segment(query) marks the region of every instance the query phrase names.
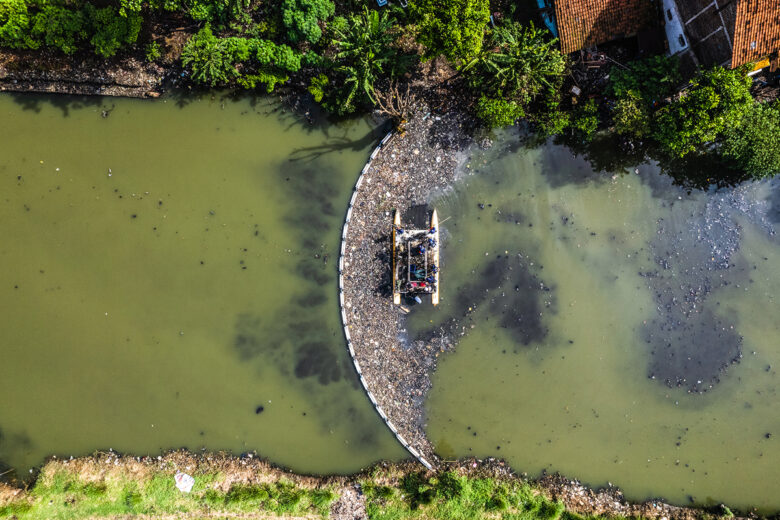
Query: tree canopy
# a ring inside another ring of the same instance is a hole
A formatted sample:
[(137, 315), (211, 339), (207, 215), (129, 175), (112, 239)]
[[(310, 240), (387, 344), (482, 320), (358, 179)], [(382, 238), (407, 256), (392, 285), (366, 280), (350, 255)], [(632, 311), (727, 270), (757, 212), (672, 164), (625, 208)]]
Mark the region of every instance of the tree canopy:
[(744, 115), (737, 128), (725, 135), (722, 147), (722, 156), (731, 161), (734, 166), (744, 170), (747, 175), (754, 178), (761, 178), (775, 175), (780, 173), (780, 100), (772, 103), (753, 103)]
[(735, 129), (754, 102), (749, 90), (752, 80), (741, 70), (729, 70), (717, 67), (701, 74), (692, 80), (679, 98), (656, 112), (653, 136), (666, 152), (674, 156), (681, 157), (711, 145), (725, 132)]
[(489, 0), (413, 0), (410, 4), (413, 16), (417, 23), (418, 33), (417, 41), (425, 47), (425, 57), (429, 59), (442, 55), (457, 66), (465, 65), (479, 55), (482, 50), (484, 35), (490, 19)]

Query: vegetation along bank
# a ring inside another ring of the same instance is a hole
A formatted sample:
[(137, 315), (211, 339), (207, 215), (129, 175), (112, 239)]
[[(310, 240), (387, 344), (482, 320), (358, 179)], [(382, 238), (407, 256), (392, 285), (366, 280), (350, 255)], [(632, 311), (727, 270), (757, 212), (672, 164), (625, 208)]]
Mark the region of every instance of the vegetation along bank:
[(735, 69), (680, 66), (680, 59), (642, 50), (603, 45), (597, 58), (608, 65), (597, 70), (602, 81), (576, 82), (574, 70), (595, 68), (582, 54), (564, 54), (545, 25), (535, 2), (496, 0), (410, 0), (406, 7), (354, 0), (114, 0), (6, 0), (0, 4), (0, 86), (4, 89), (117, 95), (156, 96), (168, 84), (209, 87), (229, 87), (272, 93), (282, 86), (308, 95), (333, 114), (345, 115), (377, 109), (403, 125), (407, 97), (414, 95), (441, 111), (463, 110), (484, 128), (508, 126), (525, 120), (541, 139), (553, 135), (587, 154), (592, 140), (621, 149), (632, 163), (653, 158), (683, 182), (696, 188), (774, 175), (780, 170), (780, 104), (775, 100), (754, 101), (752, 79), (746, 75), (749, 65)]
[[(131, 457), (109, 452), (81, 458), (60, 460), (53, 458), (42, 467), (35, 480), (25, 490), (0, 483), (0, 518), (28, 519), (51, 518), (265, 518), (269, 517), (355, 519), (475, 519), (480, 518), (542, 520), (597, 520), (603, 518), (653, 518), (672, 520), (708, 520), (735, 518), (726, 506), (717, 506), (709, 510), (675, 507), (653, 500), (640, 504), (627, 503), (617, 488), (594, 491), (556, 475), (530, 481), (514, 474), (499, 461), (470, 459), (448, 467), (438, 473), (421, 471), (418, 464), (379, 464), (355, 476), (312, 477), (296, 475), (276, 468), (252, 454), (234, 457), (219, 453), (192, 454), (183, 450), (156, 457)], [(179, 491), (174, 481), (178, 472), (195, 478), (190, 492)]]

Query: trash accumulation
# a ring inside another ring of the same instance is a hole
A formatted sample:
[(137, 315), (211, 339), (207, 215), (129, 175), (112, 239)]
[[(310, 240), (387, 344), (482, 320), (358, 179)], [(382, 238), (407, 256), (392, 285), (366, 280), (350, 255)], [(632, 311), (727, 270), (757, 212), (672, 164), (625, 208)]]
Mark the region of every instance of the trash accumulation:
[(403, 135), (395, 134), (373, 159), (358, 188), (347, 233), (342, 276), (346, 322), (358, 362), (369, 390), (394, 427), (410, 446), (432, 463), (436, 460), (432, 447), (425, 435), (424, 402), (431, 387), (430, 374), (435, 368), (437, 354), (452, 345), (446, 337), (436, 338), (430, 342), (410, 342), (403, 336), (405, 311), (393, 304), (391, 271), (392, 245), (389, 234), (393, 224), (394, 211), (403, 212), (413, 206), (427, 204), (435, 195), (448, 187), (454, 179), (459, 161), (472, 141), (465, 131), (466, 116), (457, 111), (439, 115), (431, 114), (427, 105), (419, 104), (415, 108)]
[(192, 489), (195, 482), (195, 479), (191, 476), (185, 473), (177, 472), (174, 477), (175, 482), (177, 488), (181, 491), (185, 493), (189, 493)]

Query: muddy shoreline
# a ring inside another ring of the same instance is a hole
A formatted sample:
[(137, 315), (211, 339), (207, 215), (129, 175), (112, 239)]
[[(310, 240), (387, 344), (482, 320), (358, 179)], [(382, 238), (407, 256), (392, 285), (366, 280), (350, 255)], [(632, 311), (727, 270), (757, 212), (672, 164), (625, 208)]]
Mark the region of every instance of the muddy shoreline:
[(71, 57), (60, 55), (47, 50), (41, 51), (11, 51), (3, 50), (0, 54), (0, 91), (84, 95), (114, 96), (140, 98), (155, 98), (160, 96), (169, 85), (174, 85), (181, 72), (174, 66), (164, 67), (154, 63), (147, 63), (141, 56), (126, 55), (107, 60), (97, 58), (92, 53), (81, 53)]

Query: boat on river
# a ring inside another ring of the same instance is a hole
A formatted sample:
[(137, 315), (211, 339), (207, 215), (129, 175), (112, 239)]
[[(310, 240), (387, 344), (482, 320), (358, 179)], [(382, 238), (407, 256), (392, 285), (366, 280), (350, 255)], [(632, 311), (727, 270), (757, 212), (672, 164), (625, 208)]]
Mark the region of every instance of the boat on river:
[(422, 296), (430, 295), (432, 305), (438, 305), (439, 301), (440, 282), (439, 259), (439, 233), (437, 212), (434, 208), (430, 220), (430, 225), (428, 229), (407, 229), (401, 226), (400, 212), (396, 211), (391, 232), (392, 238), (392, 271), (393, 301), (396, 305), (401, 304), (402, 294), (418, 302), (422, 302)]

